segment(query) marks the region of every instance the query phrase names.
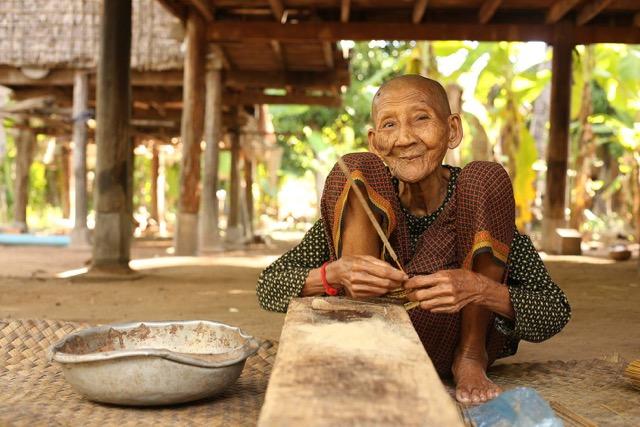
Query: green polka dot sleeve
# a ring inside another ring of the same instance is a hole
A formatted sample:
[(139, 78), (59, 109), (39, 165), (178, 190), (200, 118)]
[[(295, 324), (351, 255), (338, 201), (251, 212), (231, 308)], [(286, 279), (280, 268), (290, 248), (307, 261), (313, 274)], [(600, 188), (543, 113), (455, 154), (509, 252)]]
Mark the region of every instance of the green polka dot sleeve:
[(311, 269), (317, 268), (330, 259), (323, 223), (319, 219), (305, 235), (300, 244), (287, 252), (262, 272), (258, 280), (257, 291), (258, 300), (261, 307), (266, 310), (281, 312), (286, 312), (291, 298), (299, 296)]

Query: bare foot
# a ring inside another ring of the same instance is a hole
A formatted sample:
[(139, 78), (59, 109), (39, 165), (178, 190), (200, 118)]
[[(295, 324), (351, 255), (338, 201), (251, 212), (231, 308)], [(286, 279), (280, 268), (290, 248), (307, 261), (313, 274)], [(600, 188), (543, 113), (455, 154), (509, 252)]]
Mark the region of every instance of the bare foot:
[(479, 404), (497, 397), (503, 390), (486, 377), (486, 358), (470, 356), (463, 353), (456, 356), (452, 368), (453, 373), (456, 384), (456, 399), (460, 402), (466, 404)]

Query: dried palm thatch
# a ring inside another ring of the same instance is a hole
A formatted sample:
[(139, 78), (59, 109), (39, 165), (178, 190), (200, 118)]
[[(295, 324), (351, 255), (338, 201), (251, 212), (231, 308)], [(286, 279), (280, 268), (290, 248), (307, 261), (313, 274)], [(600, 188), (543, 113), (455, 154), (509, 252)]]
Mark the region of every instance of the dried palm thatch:
[[(103, 0), (2, 0), (2, 11), (0, 15), (0, 64), (16, 67), (60, 68), (94, 68), (97, 62), (100, 31), (100, 14)], [(182, 67), (181, 36), (172, 34), (172, 28), (179, 28), (180, 21), (171, 15), (154, 0), (133, 0), (132, 20), (133, 18), (131, 64), (133, 69), (144, 70), (157, 70), (178, 69)]]
[(632, 386), (639, 390), (640, 390), (640, 360), (635, 360), (629, 364), (625, 370), (625, 375)]

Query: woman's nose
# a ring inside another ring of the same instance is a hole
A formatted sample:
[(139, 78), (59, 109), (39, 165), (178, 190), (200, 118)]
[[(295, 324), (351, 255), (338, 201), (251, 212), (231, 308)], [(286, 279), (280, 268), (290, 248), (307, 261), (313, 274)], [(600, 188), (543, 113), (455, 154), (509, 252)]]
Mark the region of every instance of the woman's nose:
[(398, 146), (405, 146), (413, 144), (417, 142), (415, 135), (409, 126), (404, 125), (399, 128), (399, 134), (395, 144)]

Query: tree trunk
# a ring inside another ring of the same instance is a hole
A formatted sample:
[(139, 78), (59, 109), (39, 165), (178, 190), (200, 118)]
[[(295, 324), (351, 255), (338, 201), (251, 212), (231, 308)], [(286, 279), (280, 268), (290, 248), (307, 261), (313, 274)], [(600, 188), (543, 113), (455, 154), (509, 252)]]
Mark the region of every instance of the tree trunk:
[(198, 216), (200, 193), (200, 172), (201, 142), (203, 134), (205, 82), (204, 76), (205, 72), (206, 38), (205, 24), (203, 18), (192, 8), (189, 13), (186, 25), (186, 39), (187, 49), (184, 62), (183, 105), (181, 125), (182, 158), (181, 167), (179, 208), (175, 236), (175, 249), (177, 255), (196, 255), (198, 248)]
[[(92, 270), (110, 273), (131, 273), (129, 266), (133, 219), (132, 214), (133, 148), (129, 127), (131, 111), (130, 62), (131, 34), (131, 0), (105, 0), (102, 7), (102, 20), (97, 82), (97, 118), (96, 139), (97, 153), (95, 191), (96, 224), (93, 245), (93, 259)], [(79, 215), (80, 222), (83, 216)]]
[(588, 120), (593, 110), (592, 104), (591, 77), (593, 67), (595, 66), (595, 59), (593, 53), (593, 45), (587, 45), (585, 48), (585, 54), (582, 59), (583, 63), (583, 74), (584, 82), (582, 90), (582, 94), (581, 109), (579, 115), (579, 133), (577, 139), (577, 154), (574, 167), (576, 174), (572, 188), (572, 199), (570, 219), (570, 226), (575, 229), (580, 229), (583, 220), (584, 210), (590, 206), (591, 200), (587, 187), (591, 173), (591, 163), (595, 154), (595, 145), (591, 125)]

